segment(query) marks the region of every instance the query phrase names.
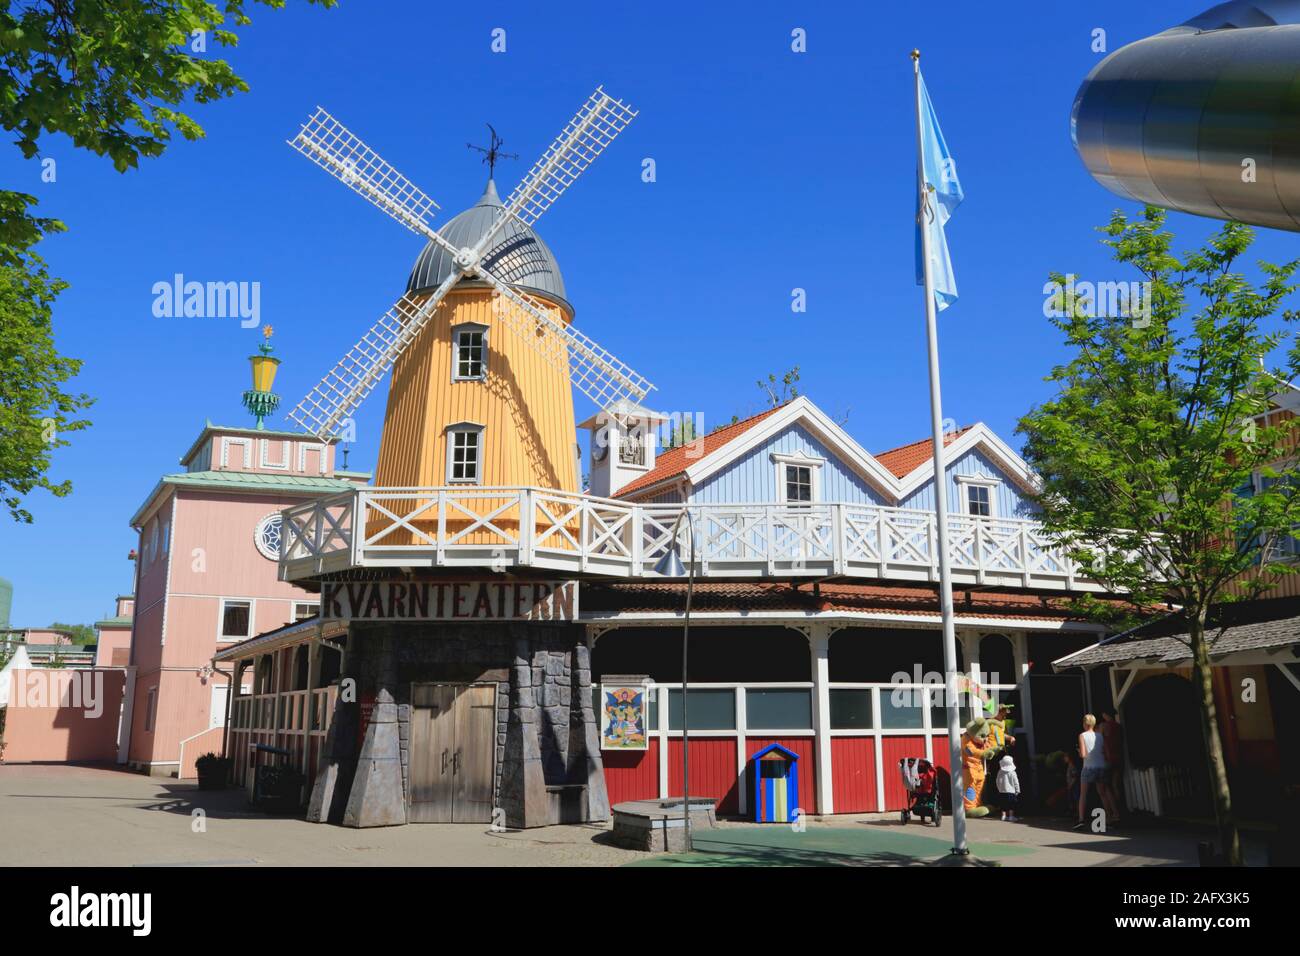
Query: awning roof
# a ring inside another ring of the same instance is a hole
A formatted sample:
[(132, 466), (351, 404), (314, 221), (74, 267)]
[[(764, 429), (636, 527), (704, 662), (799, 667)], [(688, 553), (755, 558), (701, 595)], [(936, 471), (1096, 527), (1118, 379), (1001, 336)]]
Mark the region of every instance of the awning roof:
[[(787, 583), (703, 583), (696, 583), (692, 606), (692, 620), (737, 621), (787, 620), (793, 618), (843, 620), (895, 620), (902, 626), (928, 626), (941, 619), (938, 595), (935, 587), (822, 583), (816, 594), (810, 582), (796, 590)], [(957, 623), (970, 626), (1002, 622), (1036, 622), (1045, 629), (1102, 630), (1101, 626), (1070, 608), (1071, 598), (998, 590), (959, 589), (953, 593)], [(620, 583), (584, 582), (581, 592), (581, 620), (585, 623), (651, 623), (680, 616), (684, 607), (685, 583)]]
[[(1300, 647), (1300, 598), (1279, 598), (1217, 605), (1207, 625), (1212, 663), (1223, 665), (1235, 662), (1247, 654), (1279, 653), (1291, 647)], [(1191, 662), (1190, 639), (1181, 616), (1172, 614), (1073, 653), (1053, 662), (1054, 670), (1142, 662), (1149, 667), (1169, 667), (1188, 666)]]
[[(318, 618), (314, 617), (294, 623), (218, 650), (213, 659), (219, 662), (229, 662), (248, 658), (287, 646), (308, 641), (316, 637), (321, 624)], [(347, 623), (339, 621), (326, 621), (320, 634), (324, 639), (331, 640), (347, 634)]]

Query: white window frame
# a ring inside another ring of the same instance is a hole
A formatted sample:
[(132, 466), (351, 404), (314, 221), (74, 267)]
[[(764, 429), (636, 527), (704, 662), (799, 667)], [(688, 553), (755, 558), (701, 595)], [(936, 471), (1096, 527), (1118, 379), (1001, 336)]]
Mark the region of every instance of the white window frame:
[[(822, 468), (826, 463), (826, 459), (809, 456), (805, 454), (784, 454), (772, 453), (771, 458), (775, 465), (777, 502), (798, 505), (807, 505), (819, 503), (822, 499), (822, 482), (821, 478)], [(811, 485), (811, 500), (807, 502), (791, 502), (787, 499), (786, 470), (787, 466), (804, 467), (809, 469)]]
[(153, 686), (148, 690), (147, 694), (144, 725), (144, 732), (154, 732), (156, 725), (158, 694), (159, 686)]
[(217, 470), (230, 470), (228, 466), (228, 452), (231, 446), (239, 446), (242, 452), (243, 462), (243, 471), (251, 470), (252, 448), (252, 441), (246, 438), (231, 436), (222, 436), (221, 441), (219, 466)]
[[(222, 596), (218, 601), (218, 612), (216, 624), (216, 640), (220, 643), (234, 643), (251, 638), (256, 632), (256, 598)], [(225, 609), (227, 604), (236, 602), (249, 604), (249, 614), (248, 633), (243, 636), (230, 636), (223, 634)]]
[[(489, 365), (489, 327), (479, 323), (463, 323), (452, 327), (452, 359), (451, 378), (452, 382), (469, 381), (485, 381), (488, 375)], [(461, 375), (459, 371), (460, 365), (461, 335), (467, 333), (477, 333), (481, 335), (481, 346), (480, 375)]]
[(319, 474), (323, 475), (327, 473), (327, 445), (322, 443), (298, 442), (297, 471), (307, 473), (306, 455), (311, 451), (319, 452)]
[[(1286, 546), (1285, 549), (1272, 554), (1261, 553), (1261, 559), (1277, 563), (1300, 561), (1300, 551), (1295, 550), (1300, 546), (1300, 528), (1296, 528), (1297, 534), (1287, 535), (1287, 540), (1296, 543)], [(1266, 490), (1265, 479), (1260, 469), (1252, 471), (1252, 494), (1257, 495)]]
[[(460, 422), (448, 426), (446, 430), (446, 480), (448, 485), (482, 485), (483, 458), (485, 426), (470, 422)], [(453, 478), (455, 442), (457, 434), (476, 434), (475, 478)]]
[(280, 462), (271, 461), (269, 453), (272, 440), (263, 438), (259, 445), (259, 467), (263, 469), (271, 469), (289, 471), (292, 465), (293, 453), (292, 442), (288, 440), (279, 441), (282, 446), (282, 454)]
[(298, 612), (299, 608), (308, 608), (312, 609), (311, 613), (307, 617), (317, 616), (320, 610), (320, 603), (308, 601), (293, 601), (291, 607), (291, 623), (296, 623), (303, 619), (298, 617)]
[[(969, 517), (993, 519), (999, 517), (996, 490), (1002, 483), (1000, 479), (989, 476), (972, 476), (961, 475), (953, 477), (960, 493), (961, 505), (961, 513)], [(988, 491), (989, 514), (986, 516), (971, 514), (969, 490), (970, 486), (985, 487)]]

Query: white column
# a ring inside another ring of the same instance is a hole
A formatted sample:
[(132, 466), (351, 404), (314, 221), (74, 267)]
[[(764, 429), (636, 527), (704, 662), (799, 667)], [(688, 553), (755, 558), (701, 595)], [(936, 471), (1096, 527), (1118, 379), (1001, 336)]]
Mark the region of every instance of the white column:
[(136, 665), (128, 665), (124, 670), (125, 675), (124, 684), (124, 695), (119, 720), (117, 764), (125, 764), (129, 762), (129, 749), (132, 731), (134, 700), (136, 689)]
[(745, 814), (748, 810), (748, 796), (754, 784), (749, 778), (747, 754), (747, 700), (745, 687), (739, 685), (735, 691), (735, 699), (734, 703), (735, 713), (737, 764), (739, 781), (738, 786), (738, 813)]
[(829, 685), (829, 644), (832, 631), (829, 625), (820, 624), (814, 626), (809, 636), (813, 679), (813, 716), (815, 735), (815, 768), (817, 812), (821, 814), (830, 814), (834, 812), (833, 799), (833, 779)]
[(1020, 713), (1016, 715), (1018, 728), (1022, 727), (1030, 757), (1036, 754), (1032, 713), (1032, 704), (1030, 684), (1031, 663), (1028, 657), (1028, 636), (1024, 631), (1013, 635), (1013, 644), (1018, 685), (1020, 690)]

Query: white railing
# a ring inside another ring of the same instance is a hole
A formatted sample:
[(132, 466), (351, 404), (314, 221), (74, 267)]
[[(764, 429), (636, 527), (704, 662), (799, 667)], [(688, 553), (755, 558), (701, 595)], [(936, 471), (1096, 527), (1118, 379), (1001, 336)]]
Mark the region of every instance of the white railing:
[[(654, 567), (672, 543), (671, 530), (683, 506), (633, 503), (541, 488), (363, 488), (315, 500), (283, 512), (281, 576), (290, 580), (350, 567), (478, 567), (502, 570), (517, 566), (622, 578), (655, 579)], [(696, 572), (703, 577), (728, 578), (844, 577), (907, 581), (938, 580), (935, 518), (926, 511), (860, 504), (820, 503), (802, 506), (779, 504), (690, 504), (696, 532)], [(1079, 576), (1077, 567), (1032, 520), (951, 516), (950, 557), (955, 583), (1073, 590), (1101, 590), (1100, 586)], [(681, 522), (677, 544), (683, 562), (688, 558), (686, 522)]]

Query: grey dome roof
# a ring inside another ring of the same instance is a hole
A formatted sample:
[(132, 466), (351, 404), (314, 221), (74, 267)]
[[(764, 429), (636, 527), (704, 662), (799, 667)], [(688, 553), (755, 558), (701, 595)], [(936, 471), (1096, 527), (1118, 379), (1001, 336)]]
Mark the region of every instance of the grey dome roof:
[[(483, 255), (483, 264), (498, 277), (523, 290), (539, 293), (560, 304), (571, 318), (573, 311), (566, 298), (563, 280), (556, 259), (548, 247), (533, 230), (512, 217), (501, 229), (492, 245)], [(493, 181), (489, 179), (484, 193), (475, 205), (451, 219), (438, 232), (458, 249), (477, 243), (496, 220), (503, 205)], [(451, 254), (440, 245), (430, 240), (415, 262), (407, 286), (407, 293), (431, 291), (458, 270)]]

